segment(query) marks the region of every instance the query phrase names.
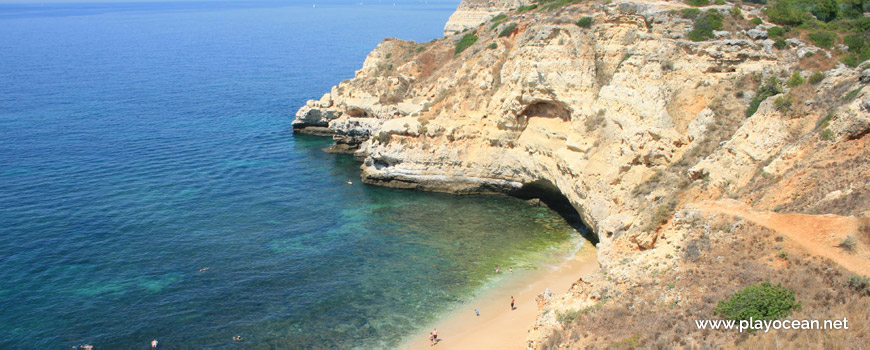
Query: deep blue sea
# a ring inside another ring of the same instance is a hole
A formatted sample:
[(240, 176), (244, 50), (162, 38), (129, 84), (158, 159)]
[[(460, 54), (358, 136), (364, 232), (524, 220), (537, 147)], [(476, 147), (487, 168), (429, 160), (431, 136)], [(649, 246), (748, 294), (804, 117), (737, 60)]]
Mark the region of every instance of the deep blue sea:
[(163, 349), (388, 348), (398, 345), (402, 338), (497, 280), (490, 272), (496, 263), (522, 271), (536, 268), (547, 253), (578, 241), (576, 233), (556, 214), (504, 196), (455, 196), (380, 188), (360, 184), (358, 164), (349, 156), (324, 153), (330, 138), (293, 135), (290, 124), (296, 110), (308, 99), (317, 98), (360, 68), (367, 53), (385, 36), (425, 42), (438, 36), (458, 1), (364, 1), (293, 1), (224, 1), (0, 5), (0, 349), (68, 349), (87, 342), (97, 349), (146, 349), (155, 337)]

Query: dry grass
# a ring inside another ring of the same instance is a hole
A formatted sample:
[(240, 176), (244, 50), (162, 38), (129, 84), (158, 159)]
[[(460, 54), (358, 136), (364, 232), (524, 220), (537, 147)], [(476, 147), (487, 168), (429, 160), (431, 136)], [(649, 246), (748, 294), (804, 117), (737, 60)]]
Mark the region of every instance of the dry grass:
[[(829, 70), (836, 66), (844, 55), (832, 55), (835, 57), (829, 58), (824, 53), (820, 51), (810, 57), (801, 58), (797, 65), (800, 69), (804, 70), (822, 72)], [(808, 38), (805, 42), (809, 42)]]
[[(678, 270), (649, 279), (641, 276), (638, 280), (625, 282), (617, 293), (612, 293), (609, 302), (596, 311), (579, 315), (551, 348), (592, 349), (620, 346), (655, 349), (690, 348), (809, 348), (858, 349), (870, 346), (870, 334), (866, 320), (870, 319), (870, 298), (848, 288), (847, 281), (851, 274), (827, 260), (807, 255), (800, 250), (776, 241), (776, 235), (761, 227), (750, 225), (738, 226), (733, 232), (702, 235), (704, 225), (699, 225), (683, 249), (684, 262)], [(837, 319), (848, 318), (852, 327), (848, 330), (809, 330), (805, 331), (773, 330), (769, 332), (742, 333), (720, 330), (698, 330), (693, 319), (716, 319), (713, 310), (717, 303), (743, 287), (769, 280), (796, 290), (797, 298), (802, 304), (802, 309), (790, 315), (787, 319)], [(660, 295), (679, 291), (680, 301), (661, 302)], [(727, 226), (728, 221), (705, 223), (712, 227)], [(775, 258), (780, 251), (787, 252), (788, 260)]]

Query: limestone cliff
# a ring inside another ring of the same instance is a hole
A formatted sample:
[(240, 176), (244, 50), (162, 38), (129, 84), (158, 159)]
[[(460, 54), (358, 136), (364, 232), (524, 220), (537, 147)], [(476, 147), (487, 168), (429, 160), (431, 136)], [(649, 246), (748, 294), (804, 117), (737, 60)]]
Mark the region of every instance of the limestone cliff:
[[(867, 135), (870, 131), (870, 93), (865, 89), (869, 73), (835, 64), (828, 52), (792, 38), (786, 48), (775, 48), (763, 33), (769, 24), (756, 25), (737, 17), (711, 40), (696, 42), (685, 39), (693, 23), (680, 15), (681, 3), (626, 1), (575, 4), (533, 12), (506, 11), (506, 17), (493, 22), (483, 17), (452, 17), (444, 32), (454, 33), (467, 24), (478, 22), (468, 31), (423, 44), (389, 38), (371, 52), (354, 78), (341, 82), (320, 99), (310, 101), (296, 113), (295, 131), (333, 134), (336, 144), (332, 150), (352, 152), (362, 161), (362, 180), (368, 184), (456, 193), (518, 192), (528, 188), (556, 191), (564, 195), (599, 239), (599, 260), (605, 274), (588, 277), (566, 295), (542, 295), (541, 318), (529, 338), (530, 348), (542, 347), (567, 325), (557, 320), (558, 313), (595, 306), (602, 301), (602, 291), (628, 288), (630, 279), (655, 279), (639, 269), (643, 262), (661, 261), (670, 275), (681, 271), (692, 235), (707, 237), (697, 223), (712, 219), (697, 204), (731, 197), (751, 208), (728, 213), (736, 217), (765, 210), (859, 215), (870, 209)], [(807, 80), (814, 70), (826, 71), (820, 81), (786, 84), (795, 73)], [(844, 203), (837, 212), (817, 203), (825, 197), (831, 203)], [(481, 11), (493, 14), (518, 4), (501, 4)], [(463, 36), (477, 41), (462, 51), (456, 48)], [(757, 91), (773, 86), (773, 93), (753, 101)], [(619, 271), (624, 280), (609, 280), (606, 271)], [(463, 2), (457, 12), (475, 8), (477, 2)], [(760, 9), (746, 6), (743, 15), (760, 14)], [(575, 24), (585, 16), (592, 20), (589, 26)], [(758, 111), (746, 112), (754, 103)], [(671, 294), (667, 302), (681, 299)]]
[(448, 35), (455, 34), (469, 28), (476, 27), (496, 16), (509, 10), (518, 8), (529, 4), (531, 0), (465, 0), (460, 2), (456, 10), (450, 17), (444, 28), (444, 35)]

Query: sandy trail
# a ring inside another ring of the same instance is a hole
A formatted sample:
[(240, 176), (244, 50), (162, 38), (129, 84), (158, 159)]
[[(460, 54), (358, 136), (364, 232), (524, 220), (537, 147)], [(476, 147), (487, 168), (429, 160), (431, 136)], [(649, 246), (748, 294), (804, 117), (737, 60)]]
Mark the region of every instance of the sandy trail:
[[(413, 336), (410, 341), (399, 348), (404, 349), (525, 349), (526, 337), (537, 316), (536, 296), (548, 288), (555, 293), (564, 293), (583, 275), (595, 271), (598, 267), (595, 251), (591, 244), (585, 244), (573, 258), (561, 264), (555, 269), (543, 269), (522, 274), (516, 274), (504, 278), (517, 278), (505, 282), (471, 301), (462, 305), (434, 326), (438, 330), (439, 342), (436, 346), (430, 346), (428, 335), (433, 326)], [(516, 299), (516, 310), (510, 310), (510, 296)], [(480, 310), (480, 316), (475, 315), (474, 308)]]
[(867, 250), (859, 246), (853, 254), (846, 253), (839, 245), (842, 239), (854, 233), (857, 240), (859, 223), (856, 218), (828, 214), (820, 215), (779, 213), (763, 211), (755, 211), (747, 204), (733, 200), (719, 200), (717, 201), (707, 201), (691, 204), (702, 211), (738, 216), (772, 230), (789, 238), (800, 245), (811, 254), (828, 258), (847, 269), (858, 274), (865, 275), (870, 274), (870, 262)]

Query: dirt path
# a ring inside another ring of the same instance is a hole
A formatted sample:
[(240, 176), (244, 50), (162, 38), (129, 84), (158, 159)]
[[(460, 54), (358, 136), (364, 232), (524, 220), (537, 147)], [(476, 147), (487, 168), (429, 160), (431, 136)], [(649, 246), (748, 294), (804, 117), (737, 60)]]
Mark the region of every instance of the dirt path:
[[(863, 275), (870, 275), (870, 253), (858, 237), (858, 222), (856, 218), (828, 214), (824, 215), (795, 214), (755, 211), (747, 204), (733, 200), (718, 200), (690, 204), (703, 211), (737, 216), (772, 230), (789, 238), (797, 243), (813, 255), (822, 256), (832, 260), (850, 271)], [(851, 255), (838, 245), (842, 240), (853, 233), (857, 242), (855, 250)]]

